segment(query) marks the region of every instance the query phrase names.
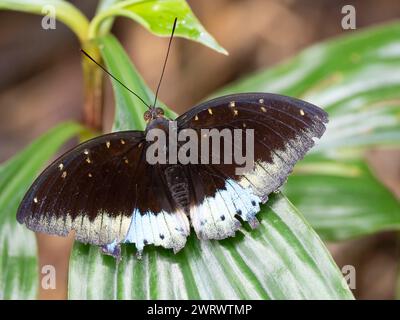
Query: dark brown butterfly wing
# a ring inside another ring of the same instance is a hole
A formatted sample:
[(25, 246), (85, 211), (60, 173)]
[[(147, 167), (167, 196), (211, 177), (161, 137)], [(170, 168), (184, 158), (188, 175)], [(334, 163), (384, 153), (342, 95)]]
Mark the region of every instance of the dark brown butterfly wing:
[(162, 183), (160, 166), (147, 164), (145, 157), (146, 143), (143, 131), (127, 131), (104, 135), (81, 144), (54, 161), (36, 180), (26, 194), (17, 213), (17, 220), (34, 231), (63, 236), (74, 230), (76, 239), (82, 242), (105, 246), (107, 252), (119, 256), (119, 242), (134, 242), (140, 252), (145, 244), (161, 245), (167, 248), (172, 248), (176, 251), (184, 246), (189, 230), (189, 224), (185, 214), (176, 208), (169, 195), (168, 190)]
[(282, 186), (298, 160), (302, 159), (306, 153), (314, 144), (314, 140), (321, 137), (325, 130), (325, 124), (328, 120), (326, 112), (316, 106), (300, 100), (280, 95), (260, 93), (249, 93), (222, 97), (203, 103), (177, 118), (179, 131), (188, 128), (196, 129), (201, 136), (200, 130), (210, 128), (225, 129), (254, 129), (254, 165), (250, 170), (238, 175), (235, 170), (236, 165), (222, 163), (218, 164), (198, 165), (191, 172), (199, 172), (192, 176), (193, 185), (197, 185), (197, 193), (192, 197), (190, 215), (192, 223), (197, 234), (203, 238), (219, 239), (231, 236), (238, 227), (236, 216), (250, 223), (253, 227), (257, 225), (256, 214), (259, 210), (259, 203), (263, 203), (268, 200), (268, 195)]
[(76, 236), (79, 241), (101, 244), (112, 242), (115, 237), (119, 238), (129, 226), (129, 222), (124, 218), (129, 218), (132, 213), (134, 202), (132, 195), (136, 193), (137, 176), (140, 176), (139, 166), (143, 151), (143, 143), (144, 137), (142, 132), (133, 131), (114, 133), (101, 136), (81, 144), (54, 161), (36, 180), (26, 194), (18, 211), (17, 218), (20, 223), (25, 223), (27, 227), (35, 231), (65, 236), (72, 230), (76, 230)]

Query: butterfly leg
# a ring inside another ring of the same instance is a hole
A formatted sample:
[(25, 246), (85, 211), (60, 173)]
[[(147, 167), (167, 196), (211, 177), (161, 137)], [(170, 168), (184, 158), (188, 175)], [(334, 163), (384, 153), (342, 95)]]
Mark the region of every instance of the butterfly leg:
[(119, 262), (121, 259), (121, 247), (120, 243), (115, 240), (115, 241), (109, 244), (103, 245), (101, 247), (101, 252), (104, 254), (109, 255), (113, 257)]

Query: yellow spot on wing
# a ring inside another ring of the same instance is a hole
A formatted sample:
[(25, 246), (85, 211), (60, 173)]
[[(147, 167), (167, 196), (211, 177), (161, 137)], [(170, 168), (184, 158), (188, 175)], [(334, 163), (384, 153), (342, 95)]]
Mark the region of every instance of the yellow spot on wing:
[(121, 144), (125, 144), (125, 141), (122, 139), (120, 140)]
[(111, 145), (110, 141), (107, 141), (106, 143), (106, 147), (109, 148), (110, 148), (110, 143)]
[(90, 177), (91, 179), (92, 175), (91, 173), (90, 173), (88, 173), (88, 177)]
[(267, 111), (265, 107), (263, 106), (262, 105), (261, 109), (264, 113), (265, 112)]
[(305, 115), (304, 111), (302, 110), (304, 109), (300, 109), (300, 115), (303, 116)]
[(67, 172), (65, 171), (64, 171), (61, 176), (63, 178), (65, 178), (67, 176)]
[(235, 102), (233, 101), (232, 100), (229, 104), (230, 107), (235, 107)]
[(90, 158), (86, 158), (86, 162), (89, 163), (91, 163), (91, 159)]
[(238, 110), (235, 109), (234, 112), (234, 116), (237, 116), (238, 114)]
[(196, 121), (200, 118), (196, 115), (195, 118)]
[(208, 111), (208, 112), (211, 116), (213, 114), (212, 109), (209, 108)]

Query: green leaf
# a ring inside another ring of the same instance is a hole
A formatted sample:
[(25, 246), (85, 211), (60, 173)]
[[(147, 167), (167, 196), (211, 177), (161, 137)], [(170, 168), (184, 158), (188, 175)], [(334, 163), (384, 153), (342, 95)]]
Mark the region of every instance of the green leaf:
[(54, 8), (56, 19), (62, 22), (70, 28), (77, 36), (82, 44), (87, 38), (89, 26), (89, 22), (83, 13), (69, 2), (61, 0), (0, 0), (0, 10), (12, 10), (42, 15), (46, 15), (49, 13), (48, 8)]
[(64, 123), (51, 130), (36, 140), (21, 152), (5, 163), (0, 166), (0, 299), (32, 299), (36, 297), (38, 281), (38, 277), (36, 247), (35, 234), (16, 222), (16, 215), (17, 209), (23, 196), (41, 168), (55, 153), (65, 141), (82, 131), (82, 127), (74, 123)]
[(175, 255), (170, 251), (152, 247), (146, 248), (142, 261), (136, 258), (132, 245), (123, 247), (123, 259), (118, 265), (113, 258), (100, 254), (97, 247), (75, 243), (70, 265), (69, 295), (70, 299), (352, 299), (353, 297), (331, 257), (319, 238), (297, 210), (280, 194), (274, 194), (258, 216), (261, 220), (261, 226), (256, 230), (242, 229), (236, 237), (220, 241), (200, 241), (192, 235), (183, 251)]
[[(103, 59), (109, 71), (120, 80), (129, 88), (137, 94), (149, 105), (154, 104), (154, 94), (148, 87), (132, 63), (119, 42), (113, 35), (108, 35), (100, 38), (96, 41), (99, 47)], [(133, 129), (138, 130), (145, 130), (145, 123), (143, 119), (143, 115), (147, 108), (141, 101), (125, 88), (115, 81), (112, 80), (116, 104), (116, 115), (113, 130), (117, 131)], [(167, 116), (171, 118), (175, 118), (176, 114), (166, 107), (162, 102), (158, 101), (158, 104), (164, 109)]]
[(362, 161), (364, 150), (371, 147), (400, 146), (400, 74), (394, 71), (400, 69), (400, 23), (394, 23), (364, 30), (311, 47), (292, 59), (271, 69), (256, 74), (225, 88), (218, 94), (252, 91), (275, 92), (298, 97), (322, 107), (328, 112), (330, 121), (326, 132), (310, 155), (305, 158), (290, 177), (286, 187), (287, 195), (304, 214), (308, 220), (324, 239), (333, 240), (340, 240), (384, 230), (399, 230), (400, 204), (388, 190), (377, 181), (368, 168)]
[(154, 34), (161, 36), (170, 36), (174, 19), (178, 18), (175, 34), (177, 36), (189, 39), (203, 44), (223, 54), (227, 54), (227, 51), (219, 45), (213, 37), (208, 33), (195, 16), (185, 0), (131, 0), (129, 1), (122, 1), (112, 6), (95, 16), (90, 25), (89, 36), (92, 39), (98, 37), (98, 30), (103, 21), (111, 17), (120, 16), (129, 18), (139, 23)]
[(328, 128), (319, 145), (319, 149), (329, 153), (337, 152), (344, 147), (356, 151), (355, 147), (379, 146), (383, 144), (400, 145), (400, 73), (393, 71), (400, 68), (400, 23), (394, 23), (357, 32), (353, 32), (348, 36), (339, 38), (311, 47), (292, 59), (271, 69), (258, 73), (225, 88), (215, 95), (253, 91), (272, 92), (298, 97), (322, 107), (329, 113), (330, 121)]
[[(123, 247), (123, 260), (118, 265), (112, 257), (101, 255), (98, 247), (75, 243), (70, 263), (69, 286), (69, 298), (74, 299), (176, 299), (180, 298), (209, 299), (220, 298), (267, 299), (302, 298), (351, 299), (352, 295), (346, 285), (342, 285), (343, 278), (326, 249), (314, 231), (304, 220), (299, 212), (281, 195), (272, 195), (270, 200), (258, 216), (262, 221), (259, 229), (250, 231), (245, 228), (234, 238), (218, 241), (200, 241), (192, 234), (185, 248), (175, 256), (170, 250), (152, 247), (145, 249), (142, 261), (137, 260), (132, 244)], [(149, 103), (153, 102), (154, 96), (139, 76), (118, 42), (112, 35), (99, 39), (99, 46), (104, 60), (109, 70)], [(117, 103), (117, 111), (114, 126), (115, 130), (145, 128), (142, 113), (145, 109), (138, 99), (117, 83), (113, 85)]]
[(292, 200), (301, 211), (306, 213), (307, 220), (324, 240), (340, 240), (368, 234), (383, 230), (400, 230), (400, 203), (372, 174), (366, 165), (360, 161), (339, 162), (326, 159), (319, 159), (311, 161), (305, 161), (297, 166), (294, 174), (290, 176), (284, 190), (286, 195)]

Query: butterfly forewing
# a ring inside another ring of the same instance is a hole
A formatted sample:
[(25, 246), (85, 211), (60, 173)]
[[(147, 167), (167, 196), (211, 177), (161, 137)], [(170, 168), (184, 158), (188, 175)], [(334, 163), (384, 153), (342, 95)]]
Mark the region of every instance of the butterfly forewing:
[[(325, 130), (325, 124), (327, 120), (327, 114), (321, 109), (313, 105), (300, 100), (279, 95), (257, 93), (253, 94), (249, 93), (222, 97), (204, 103), (194, 108), (177, 119), (179, 129), (192, 128), (199, 131), (204, 128), (231, 129), (254, 129), (254, 159), (259, 168), (266, 172), (269, 182), (262, 193), (267, 194), (279, 188), (291, 171), (295, 163), (302, 158), (314, 144), (314, 139), (321, 137)], [(242, 177), (235, 175), (235, 165), (221, 163), (213, 166), (227, 176), (237, 179)], [(247, 172), (250, 176), (255, 170)]]
[(144, 136), (142, 132), (136, 131), (114, 133), (95, 138), (78, 146), (55, 161), (40, 175), (25, 196), (18, 211), (17, 218), (19, 222), (25, 223), (31, 230), (66, 236), (72, 229), (76, 231), (77, 240), (98, 244), (104, 244), (120, 238), (129, 224), (136, 196), (136, 184), (141, 178), (141, 172), (137, 169), (144, 158), (142, 157), (144, 146)]

